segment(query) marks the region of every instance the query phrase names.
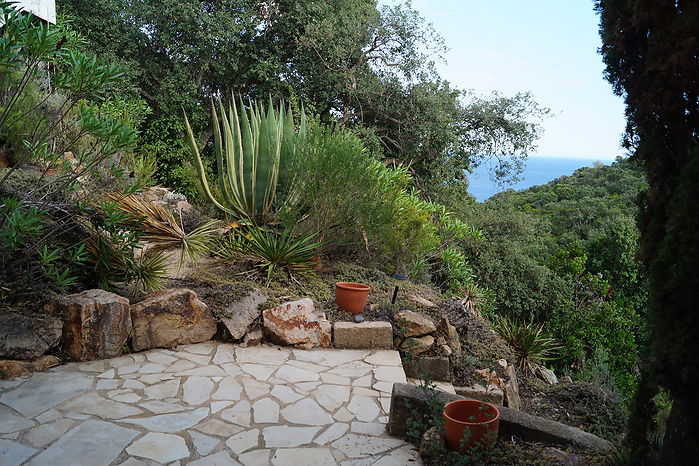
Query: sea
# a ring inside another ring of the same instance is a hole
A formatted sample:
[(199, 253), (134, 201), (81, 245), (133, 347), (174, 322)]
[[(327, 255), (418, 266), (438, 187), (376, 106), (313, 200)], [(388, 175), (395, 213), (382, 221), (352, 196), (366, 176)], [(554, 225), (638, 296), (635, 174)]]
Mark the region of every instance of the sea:
[(613, 160), (603, 160), (591, 158), (578, 158), (531, 156), (526, 160), (523, 173), (519, 176), (521, 180), (513, 184), (500, 184), (492, 179), (491, 166), (487, 163), (476, 168), (472, 174), (467, 174), (469, 182), (469, 191), (479, 202), (483, 202), (492, 196), (507, 189), (522, 190), (533, 186), (545, 184), (562, 176), (568, 176), (580, 167), (591, 167), (599, 163), (607, 165), (611, 164)]

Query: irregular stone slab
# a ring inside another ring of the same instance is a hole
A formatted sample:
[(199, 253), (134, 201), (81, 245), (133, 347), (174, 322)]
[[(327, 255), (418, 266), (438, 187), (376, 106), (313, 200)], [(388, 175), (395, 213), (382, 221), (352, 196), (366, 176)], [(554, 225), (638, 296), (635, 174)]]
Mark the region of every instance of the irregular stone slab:
[(351, 432), (355, 433), (374, 436), (380, 436), (386, 432), (386, 424), (380, 423), (351, 422)]
[(328, 385), (320, 385), (314, 393), (315, 398), (319, 404), (329, 411), (333, 412), (349, 400), (350, 394), (350, 386)]
[(335, 423), (329, 427), (317, 437), (313, 442), (319, 445), (326, 445), (338, 439), (344, 435), (349, 430), (350, 426), (345, 423)]
[(49, 372), (35, 375), (19, 387), (0, 394), (0, 402), (12, 408), (26, 417), (31, 418), (69, 399), (86, 392), (92, 389), (94, 377), (80, 373), (75, 373), (68, 376), (59, 372)]
[(337, 463), (330, 450), (326, 448), (286, 448), (277, 450), (272, 458), (272, 464), (275, 466), (323, 466), (337, 464)]
[(325, 351), (321, 349), (310, 350), (294, 349), (293, 353), (296, 359), (303, 361), (307, 361), (327, 366), (335, 367), (349, 362), (362, 360), (370, 354), (370, 352), (365, 350), (351, 350), (329, 351)]
[(240, 400), (234, 407), (221, 412), (221, 418), (227, 421), (246, 427), (250, 427), (251, 417), (251, 406), (249, 401), (245, 400)]
[(42, 448), (58, 439), (70, 429), (74, 423), (74, 421), (67, 419), (58, 419), (56, 421), (38, 426), (26, 432), (24, 439), (28, 443), (34, 447), (38, 448)]
[(65, 411), (94, 415), (106, 419), (120, 419), (126, 417), (139, 415), (143, 413), (141, 409), (126, 404), (108, 400), (102, 397), (95, 392), (90, 392), (79, 397), (60, 407), (59, 409)]
[(275, 374), (275, 377), (293, 383), (308, 381), (315, 381), (319, 380), (320, 376), (316, 373), (308, 370), (295, 367), (287, 365), (283, 365), (285, 366), (280, 367)]
[(332, 446), (351, 458), (356, 458), (369, 455), (374, 455), (391, 450), (404, 444), (403, 440), (391, 438), (359, 435), (350, 433), (332, 443)]
[(50, 312), (63, 317), (63, 347), (75, 360), (82, 361), (98, 359), (107, 359), (121, 355), (124, 346), (131, 330), (131, 320), (128, 299), (107, 291), (98, 289), (84, 291), (80, 293), (60, 297), (49, 304)]
[(213, 359), (213, 364), (220, 364), (231, 363), (235, 362), (235, 351), (233, 345), (225, 344), (219, 344)]
[(211, 409), (211, 413), (213, 414), (230, 405), (234, 402), (232, 401), (212, 401), (210, 405)]
[(325, 373), (320, 373), (320, 376), (323, 383), (330, 384), (343, 385), (350, 386), (350, 378), (348, 377), (340, 376), (335, 374)]
[(416, 464), (419, 460), (419, 451), (412, 445), (407, 445), (397, 449), (389, 454), (384, 456), (373, 464), (372, 466), (384, 466), (407, 465)]
[(46, 465), (67, 466), (80, 465), (111, 464), (122, 451), (139, 433), (138, 431), (118, 426), (108, 422), (97, 420), (88, 420), (71, 430), (52, 445), (34, 458), (30, 464), (40, 466)]
[(188, 457), (190, 453), (183, 438), (172, 434), (154, 433), (150, 432), (127, 448), (126, 451), (131, 455), (147, 458), (151, 459), (163, 464), (169, 462)]
[(0, 458), (2, 466), (16, 466), (23, 463), (38, 450), (29, 447), (17, 442), (7, 439), (0, 439)]
[(183, 385), (183, 401), (191, 405), (198, 405), (208, 401), (211, 393), (214, 387), (214, 383), (212, 379), (208, 377), (192, 376), (187, 379)]
[(281, 414), (290, 423), (315, 426), (329, 424), (333, 423), (332, 416), (326, 411), (314, 400), (310, 398), (305, 398), (297, 402), (282, 409)]
[(376, 321), (365, 321), (360, 323), (348, 322), (334, 322), (334, 345), (336, 348), (357, 349), (371, 349), (378, 348), (389, 349), (393, 348), (393, 329), (390, 322)]
[(363, 360), (367, 363), (376, 366), (402, 366), (402, 362), (399, 351), (387, 350), (373, 352), (367, 357)]
[(290, 353), (288, 349), (275, 346), (268, 346), (263, 345), (247, 348), (240, 347), (236, 348), (236, 357), (238, 362), (243, 363), (257, 363), (273, 365), (282, 365), (288, 358)]
[(237, 461), (233, 460), (229, 453), (225, 451), (221, 451), (219, 452), (191, 462), (187, 462), (188, 466), (239, 466), (242, 464)]
[(230, 334), (233, 339), (238, 340), (244, 336), (250, 326), (263, 312), (257, 308), (269, 298), (258, 289), (254, 289), (250, 293), (238, 300), (230, 304), (222, 311), (217, 315)]
[(241, 454), (238, 458), (244, 466), (267, 466), (270, 464), (269, 461), (271, 450), (263, 449), (261, 450), (256, 450)]
[(210, 340), (216, 331), (216, 323), (211, 312), (206, 305), (199, 300), (193, 291), (185, 289), (171, 289), (151, 293), (142, 301), (131, 306), (131, 317), (133, 325), (133, 333), (132, 346), (135, 351), (159, 347), (171, 347), (182, 344), (197, 343)]
[(407, 337), (427, 335), (436, 332), (437, 329), (434, 323), (429, 319), (419, 314), (409, 310), (403, 310), (395, 315), (395, 318), (399, 328), (403, 330), (403, 336)]
[(275, 385), (271, 392), (271, 395), (277, 398), (283, 403), (292, 403), (304, 397), (296, 393), (292, 389), (285, 385)]
[(258, 446), (259, 429), (252, 429), (252, 430), (236, 434), (226, 441), (226, 446), (237, 455)]
[(146, 401), (139, 404), (139, 406), (148, 410), (156, 414), (165, 414), (169, 413), (178, 412), (184, 410), (185, 408), (179, 405), (171, 403), (167, 403), (162, 401), (155, 400), (153, 401)]
[(270, 385), (266, 383), (251, 379), (244, 379), (243, 384), (245, 391), (246, 395), (252, 400), (268, 394), (270, 391)]
[(279, 406), (276, 402), (269, 398), (264, 398), (257, 401), (252, 405), (254, 421), (259, 424), (262, 423), (277, 423), (279, 415)]
[(380, 412), (380, 408), (374, 398), (370, 397), (354, 395), (352, 399), (347, 407), (348, 411), (354, 414), (359, 421), (370, 422), (377, 418)]
[(263, 434), (264, 440), (266, 448), (293, 447), (310, 444), (314, 437), (321, 428), (319, 427), (303, 427), (281, 426), (272, 426), (264, 429)]
[(264, 332), (271, 341), (284, 345), (294, 345), (304, 348), (322, 347), (327, 348), (331, 346), (332, 325), (326, 318), (324, 313), (315, 311), (314, 303), (309, 297), (301, 300), (285, 303), (278, 307), (264, 310), (263, 317)]
[(229, 437), (243, 430), (242, 427), (229, 423), (224, 422), (218, 419), (209, 419), (193, 428), (206, 434), (222, 437)]
[(276, 366), (270, 366), (258, 364), (241, 364), (240, 366), (243, 371), (251, 375), (260, 381), (264, 381), (268, 379), (271, 374), (276, 370)]
[(61, 336), (63, 324), (61, 319), (41, 314), (21, 314), (10, 312), (2, 312), (0, 316), (0, 359), (18, 359), (27, 360), (37, 358), (53, 347), (57, 345)]
[(34, 421), (25, 418), (21, 416), (17, 416), (9, 412), (5, 412), (4, 410), (0, 412), (0, 434), (6, 434), (22, 430), (35, 425)]
[(193, 427), (209, 415), (209, 408), (206, 407), (183, 413), (167, 414), (138, 419), (122, 419), (121, 422), (124, 422), (139, 425), (151, 431), (169, 433), (177, 432), (183, 430)]
[(213, 393), (211, 398), (215, 400), (239, 400), (242, 390), (242, 388), (238, 382), (234, 378), (230, 377), (225, 377), (219, 382), (219, 386), (217, 391)]
[(203, 342), (194, 344), (182, 345), (178, 346), (178, 351), (185, 351), (189, 353), (201, 355), (210, 355), (217, 343), (213, 341), (205, 341)]
[(211, 453), (216, 447), (220, 443), (220, 439), (214, 438), (193, 430), (188, 431), (188, 432), (192, 440), (192, 442), (198, 454), (202, 456), (205, 456)]
[(383, 381), (405, 383), (407, 382), (405, 373), (402, 367), (394, 366), (380, 366), (373, 369), (374, 377), (379, 381)]
[(176, 396), (179, 390), (180, 383), (180, 379), (173, 379), (154, 385), (145, 388), (144, 391), (145, 394), (148, 399), (159, 399), (170, 398)]
[(149, 351), (146, 355), (146, 357), (149, 361), (167, 366), (179, 360), (171, 355), (161, 351)]
[(349, 377), (361, 377), (370, 373), (373, 367), (373, 366), (367, 364), (362, 361), (351, 361), (338, 366), (328, 372), (332, 374)]

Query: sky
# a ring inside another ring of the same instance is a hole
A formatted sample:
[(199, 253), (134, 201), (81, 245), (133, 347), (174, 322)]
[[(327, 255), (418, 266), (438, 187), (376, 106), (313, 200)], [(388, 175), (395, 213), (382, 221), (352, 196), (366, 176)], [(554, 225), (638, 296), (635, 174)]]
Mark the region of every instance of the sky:
[[(487, 94), (496, 90), (508, 95), (529, 90), (539, 104), (551, 109), (553, 115), (543, 122), (544, 133), (533, 156), (561, 157), (609, 160), (625, 154), (619, 143), (625, 124), (623, 100), (613, 94), (610, 84), (603, 77), (604, 64), (597, 50), (600, 45), (598, 18), (593, 9), (593, 0), (413, 0), (413, 5), (444, 39), (450, 50), (445, 56), (447, 64), (437, 64), (440, 75), (458, 88), (475, 90), (479, 94)], [(399, 0), (381, 0), (380, 4), (396, 4)]]

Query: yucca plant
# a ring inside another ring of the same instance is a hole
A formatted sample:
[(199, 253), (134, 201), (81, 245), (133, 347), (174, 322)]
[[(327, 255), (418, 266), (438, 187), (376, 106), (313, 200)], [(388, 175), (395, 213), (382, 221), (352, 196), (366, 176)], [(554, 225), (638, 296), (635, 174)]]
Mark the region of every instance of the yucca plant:
[(208, 246), (216, 230), (216, 222), (211, 221), (190, 232), (186, 233), (170, 211), (161, 205), (143, 199), (134, 195), (120, 196), (110, 194), (109, 198), (118, 204), (119, 208), (129, 214), (135, 227), (139, 229), (145, 233), (144, 240), (154, 244), (154, 250), (163, 250), (175, 247), (181, 249), (179, 264), (180, 269), (187, 262), (193, 262), (201, 255), (208, 250)]
[(279, 233), (253, 226), (237, 233), (219, 242), (218, 247), (213, 250), (214, 254), (224, 259), (235, 260), (248, 260), (253, 262), (255, 267), (264, 274), (269, 282), (276, 270), (283, 269), (288, 272), (308, 275), (313, 273), (317, 263), (318, 250), (322, 242), (316, 241), (317, 233), (305, 235), (294, 235), (291, 229), (286, 229)]
[[(223, 198), (220, 202), (212, 193), (208, 183), (197, 142), (186, 115), (185, 120), (189, 144), (195, 157), (199, 180), (208, 199), (220, 210), (231, 215), (248, 219), (262, 224), (269, 218), (275, 199), (281, 161), (282, 150), (293, 150), (294, 142), (298, 136), (295, 131), (293, 115), (289, 107), (286, 111), (282, 105), (275, 109), (270, 98), (266, 111), (258, 102), (251, 102), (249, 112), (243, 107), (242, 97), (239, 101), (240, 113), (234, 97), (226, 110), (220, 98), (218, 102), (220, 118), (216, 110), (216, 105), (212, 102), (214, 149), (217, 166), (219, 189)], [(302, 110), (300, 135), (305, 134), (306, 118)]]
[(556, 340), (544, 332), (544, 324), (537, 324), (532, 321), (523, 322), (507, 316), (497, 316), (492, 320), (493, 328), (512, 348), (517, 358), (517, 369), (525, 374), (533, 375), (538, 367), (543, 366), (546, 361), (558, 359), (554, 352), (561, 347)]

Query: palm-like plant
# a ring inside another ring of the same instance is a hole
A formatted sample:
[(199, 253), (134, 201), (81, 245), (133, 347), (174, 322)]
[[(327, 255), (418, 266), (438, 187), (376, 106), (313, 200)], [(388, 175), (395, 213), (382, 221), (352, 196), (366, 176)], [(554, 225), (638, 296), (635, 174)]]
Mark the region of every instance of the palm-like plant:
[(110, 199), (117, 203), (120, 209), (128, 213), (134, 226), (145, 233), (145, 240), (154, 244), (154, 250), (163, 250), (171, 248), (181, 248), (179, 263), (180, 269), (186, 262), (193, 262), (202, 254), (208, 250), (208, 245), (216, 229), (215, 221), (209, 222), (188, 233), (186, 233), (169, 210), (162, 206), (133, 195), (122, 196), (112, 195)]
[(298, 236), (293, 234), (292, 229), (286, 229), (279, 233), (255, 227), (251, 227), (244, 232), (239, 232), (235, 235), (221, 241), (213, 253), (224, 259), (241, 260), (249, 260), (254, 262), (256, 268), (264, 273), (268, 283), (277, 269), (284, 269), (289, 272), (304, 275), (312, 274), (317, 264), (318, 249), (323, 243), (315, 240), (317, 233)]
[[(286, 112), (282, 104), (277, 110), (273, 107), (271, 99), (266, 110), (256, 102), (251, 103), (249, 112), (245, 110), (240, 98), (240, 114), (234, 98), (226, 110), (220, 98), (218, 102), (220, 118), (212, 101), (212, 113), (214, 133), (214, 151), (217, 165), (219, 189), (223, 197), (220, 202), (212, 193), (207, 180), (196, 139), (185, 114), (185, 118), (189, 144), (195, 156), (199, 180), (207, 197), (217, 208), (225, 213), (259, 222), (266, 220), (271, 211), (275, 197), (283, 148), (293, 148), (296, 137), (293, 115), (289, 107)], [(305, 134), (306, 118), (302, 111), (300, 135)]]
[(517, 358), (517, 369), (526, 374), (533, 375), (538, 367), (543, 366), (546, 361), (558, 359), (554, 352), (561, 347), (556, 340), (544, 332), (544, 324), (537, 324), (532, 321), (522, 322), (508, 316), (496, 316), (493, 320), (493, 328), (512, 348)]

